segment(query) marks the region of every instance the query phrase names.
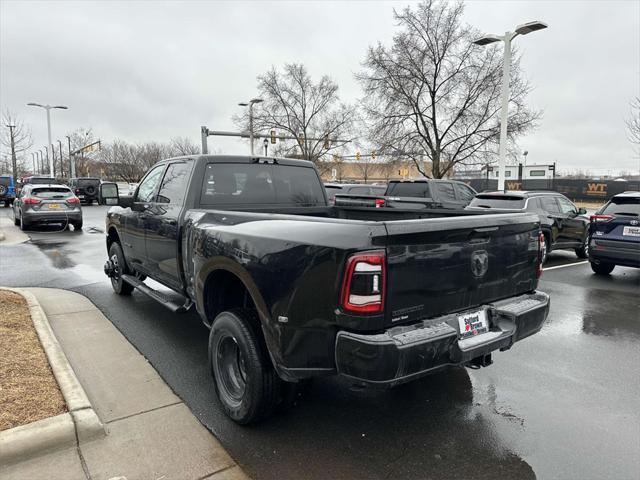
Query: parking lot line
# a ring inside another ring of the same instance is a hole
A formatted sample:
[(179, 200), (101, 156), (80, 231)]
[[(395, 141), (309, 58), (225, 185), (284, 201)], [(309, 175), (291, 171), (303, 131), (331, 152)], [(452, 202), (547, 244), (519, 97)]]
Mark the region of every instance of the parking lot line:
[(577, 262), (561, 265), (545, 268), (543, 268), (543, 271), (551, 270), (568, 267), (585, 264), (585, 263), (589, 263), (588, 262), (587, 260), (583, 261)]

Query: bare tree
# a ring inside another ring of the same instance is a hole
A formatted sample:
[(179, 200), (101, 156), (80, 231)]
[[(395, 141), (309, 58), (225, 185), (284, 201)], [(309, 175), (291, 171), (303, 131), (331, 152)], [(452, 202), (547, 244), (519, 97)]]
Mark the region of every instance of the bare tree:
[[(254, 109), (254, 131), (266, 133), (273, 130), (298, 138), (298, 140), (285, 143), (281, 142), (273, 151), (278, 154), (311, 160), (317, 163), (327, 154), (342, 146), (330, 140), (345, 136), (349, 136), (353, 127), (354, 109), (340, 102), (338, 94), (338, 85), (325, 75), (318, 82), (314, 82), (302, 64), (285, 64), (283, 73), (273, 68), (265, 74), (258, 77), (258, 91), (264, 102)], [(242, 115), (234, 117), (235, 124), (248, 131), (248, 111)]]
[(11, 164), (12, 174), (15, 179), (19, 178), (19, 173), (23, 166), (23, 153), (33, 146), (33, 142), (30, 128), (18, 117), (7, 109), (2, 116), (2, 127), (3, 134), (0, 140), (1, 145), (8, 151), (11, 156)]
[(168, 149), (169, 156), (195, 155), (200, 153), (200, 149), (201, 147), (196, 144), (188, 137), (175, 137), (171, 139)]
[(630, 104), (631, 108), (631, 116), (626, 120), (627, 130), (627, 135), (630, 142), (635, 145), (640, 153), (640, 97), (635, 97)]
[[(462, 22), (463, 4), (427, 0), (413, 9), (408, 7), (400, 12), (394, 10), (394, 16), (400, 28), (389, 48), (380, 44), (370, 47), (363, 65), (364, 69), (357, 77), (363, 88), (366, 113), (371, 124), (369, 136), (382, 152), (399, 153), (412, 159), (421, 173), (428, 176), (419, 156), (425, 154), (432, 164), (432, 177), (439, 178), (445, 176), (457, 164), (485, 164), (495, 151), (499, 136), (499, 124), (502, 54), (498, 47), (481, 48), (471, 43), (479, 33)], [(520, 73), (518, 56), (514, 55), (511, 77), (510, 113), (508, 124), (508, 135), (511, 140), (532, 128), (540, 115), (526, 107), (524, 100), (531, 89)]]

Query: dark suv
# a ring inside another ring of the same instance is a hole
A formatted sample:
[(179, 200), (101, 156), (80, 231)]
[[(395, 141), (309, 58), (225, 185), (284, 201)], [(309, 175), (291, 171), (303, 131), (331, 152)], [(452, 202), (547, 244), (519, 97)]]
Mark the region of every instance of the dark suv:
[(578, 258), (588, 258), (588, 245), (589, 219), (583, 215), (587, 213), (584, 208), (578, 208), (565, 196), (557, 192), (541, 191), (511, 191), (485, 192), (479, 194), (472, 200), (467, 209), (484, 209), (516, 211), (530, 211), (539, 214), (541, 229), (545, 239), (544, 261), (550, 251), (564, 249), (574, 250)]
[(94, 178), (84, 177), (82, 178), (72, 178), (69, 183), (69, 185), (75, 194), (80, 200), (82, 203), (90, 205), (95, 199), (96, 203), (99, 199), (99, 188), (102, 181), (98, 178)]
[(4, 203), (4, 207), (10, 206), (13, 202), (16, 196), (15, 186), (14, 179), (12, 175), (0, 175), (0, 203)]
[(616, 265), (640, 268), (640, 192), (624, 192), (624, 193), (616, 195), (595, 214), (591, 218), (589, 237), (589, 258), (592, 270), (598, 275), (609, 275)]

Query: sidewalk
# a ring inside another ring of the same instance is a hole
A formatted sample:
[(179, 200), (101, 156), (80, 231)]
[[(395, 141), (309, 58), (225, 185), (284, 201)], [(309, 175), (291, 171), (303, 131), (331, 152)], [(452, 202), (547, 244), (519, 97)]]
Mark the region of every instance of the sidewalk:
[(75, 446), (9, 466), (0, 466), (0, 480), (31, 480), (57, 478), (90, 480), (105, 479), (131, 480), (138, 479), (191, 479), (238, 480), (247, 478), (216, 439), (199, 423), (180, 398), (176, 396), (147, 361), (88, 299), (76, 293), (58, 289), (30, 288), (42, 306), (57, 338), (107, 432), (105, 437), (87, 441), (80, 438)]

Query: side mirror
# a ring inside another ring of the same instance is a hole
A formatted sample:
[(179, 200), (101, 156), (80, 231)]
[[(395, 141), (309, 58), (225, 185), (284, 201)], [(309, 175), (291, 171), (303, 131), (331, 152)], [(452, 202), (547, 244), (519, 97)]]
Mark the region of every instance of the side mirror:
[(119, 197), (118, 186), (114, 183), (101, 183), (99, 190), (99, 204), (104, 205), (118, 205)]
[(578, 214), (581, 215), (585, 215), (587, 214), (587, 210), (584, 208), (582, 207), (578, 209)]

